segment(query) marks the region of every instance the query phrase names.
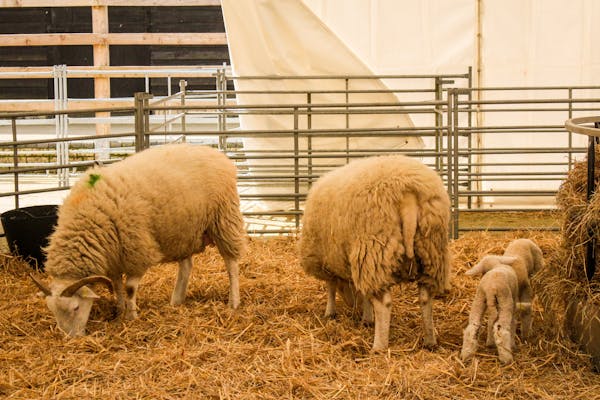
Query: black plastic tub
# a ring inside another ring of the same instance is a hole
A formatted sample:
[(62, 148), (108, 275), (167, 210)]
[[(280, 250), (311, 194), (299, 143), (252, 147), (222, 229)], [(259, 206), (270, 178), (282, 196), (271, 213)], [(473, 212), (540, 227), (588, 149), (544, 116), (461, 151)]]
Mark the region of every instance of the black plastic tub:
[(14, 255), (22, 256), (32, 267), (44, 271), (45, 256), (42, 251), (43, 247), (47, 246), (49, 237), (57, 223), (58, 205), (41, 205), (10, 210), (0, 214), (0, 218), (6, 237), (10, 252)]

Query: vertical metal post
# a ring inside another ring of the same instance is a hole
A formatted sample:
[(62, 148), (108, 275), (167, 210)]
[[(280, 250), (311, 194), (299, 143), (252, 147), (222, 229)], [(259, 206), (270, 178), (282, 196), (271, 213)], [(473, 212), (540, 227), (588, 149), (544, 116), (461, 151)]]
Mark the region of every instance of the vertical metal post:
[[(569, 148), (568, 157), (568, 171), (572, 170), (573, 162), (573, 133), (570, 131), (568, 131), (568, 150)], [(568, 97), (569, 101), (568, 106), (568, 119), (573, 118), (573, 89), (569, 87), (568, 92)]]
[(13, 117), (11, 120), (12, 134), (12, 139), (14, 143), (12, 147), (13, 147), (13, 166), (15, 171), (14, 174), (15, 209), (19, 209), (19, 175), (16, 171), (18, 167), (18, 147), (16, 143), (17, 141), (17, 137), (16, 118)]
[[(309, 131), (307, 138), (307, 171), (309, 176), (308, 181), (308, 187), (310, 188), (312, 184), (313, 179), (312, 178), (313, 171), (312, 148), (312, 136)], [(308, 106), (307, 111), (307, 129), (310, 131), (312, 128), (312, 106), (311, 108), (312, 100), (312, 93), (308, 91), (307, 96), (307, 102)]]
[[(55, 111), (62, 111), (67, 109), (67, 79), (66, 65), (55, 65), (53, 68), (54, 94), (54, 105)], [(68, 114), (55, 114), (55, 130), (57, 139), (62, 139), (68, 137)], [(68, 162), (68, 143), (62, 141), (56, 143), (56, 161), (57, 165), (66, 165)], [(69, 183), (68, 168), (61, 168), (56, 170), (59, 187), (67, 187)]]
[(453, 193), (454, 195), (452, 200), (453, 206), (452, 205), (453, 210), (452, 217), (454, 221), (453, 224), (453, 237), (454, 239), (458, 238), (459, 226), (459, 150), (459, 98), (460, 92), (457, 88), (452, 95), (454, 95), (453, 104), (453, 141), (452, 150), (453, 158), (452, 163), (448, 166), (451, 168), (453, 176)]
[[(186, 100), (186, 93), (187, 81), (185, 80), (180, 80), (179, 82), (180, 96), (180, 102), (181, 106), (185, 106)], [(182, 110), (181, 125), (181, 129), (183, 133), (182, 140), (184, 142), (186, 142), (186, 113), (187, 115), (186, 109)]]
[[(469, 105), (467, 115), (467, 125), (469, 129), (467, 137), (467, 148), (472, 150), (473, 139), (472, 120), (473, 114), (472, 110), (472, 106)], [(473, 161), (472, 153), (470, 151), (467, 155), (467, 190), (470, 192), (472, 191)], [(472, 81), (472, 68), (473, 67), (469, 66), (468, 71), (468, 99), (470, 105), (473, 98)], [(470, 209), (472, 208), (472, 196), (473, 195), (469, 194), (467, 198), (467, 208)]]
[[(226, 130), (226, 122), (224, 117), (224, 113), (225, 109), (221, 107), (217, 109), (218, 116), (217, 114), (218, 131), (220, 132), (219, 136), (218, 145), (218, 149), (226, 151), (227, 149), (226, 144), (227, 136), (220, 134)], [(225, 105), (224, 93), (223, 84), (225, 72), (224, 69), (218, 69), (216, 75), (216, 85), (217, 105), (221, 106)]]
[[(595, 158), (596, 146), (598, 142), (598, 138), (590, 135), (588, 141), (587, 174), (587, 196), (586, 196), (588, 203), (595, 192), (596, 187), (595, 176), (595, 164), (596, 166)], [(594, 276), (596, 267), (596, 256), (595, 251), (597, 239), (591, 229), (588, 233), (589, 239), (586, 245), (586, 253), (585, 270), (588, 281), (591, 281)], [(595, 122), (595, 128), (600, 128), (600, 122)]]
[[(453, 110), (454, 109), (453, 102), (454, 100), (453, 95), (454, 89), (449, 89), (447, 97), (447, 116), (448, 122), (446, 144), (447, 147), (446, 152), (446, 167), (444, 172), (442, 169), (439, 171), (441, 175), (445, 173), (447, 181), (447, 189), (451, 204), (450, 209), (452, 217), (454, 213), (453, 205), (454, 193), (454, 187), (452, 179), (453, 177), (450, 170), (450, 164), (452, 156), (452, 137), (454, 128), (453, 115), (454, 117)], [(450, 234), (452, 238), (455, 238), (454, 231), (454, 218), (451, 218), (450, 225)], [(440, 159), (444, 159), (443, 158), (440, 154)]]
[(349, 113), (349, 78), (345, 78), (345, 101), (346, 107), (345, 120), (346, 136), (345, 134), (346, 142), (346, 163), (349, 163), (350, 158), (349, 157), (349, 144), (350, 140), (348, 130), (350, 126), (349, 119), (350, 118)]
[[(441, 151), (442, 149), (443, 133), (442, 129), (443, 123), (443, 117), (442, 113), (441, 106), (436, 104), (435, 109), (435, 124), (436, 128), (435, 145), (435, 151), (436, 155), (435, 162), (435, 166), (436, 170), (441, 171), (442, 169), (442, 155)], [(435, 79), (435, 101), (441, 101), (443, 97), (442, 84), (442, 78), (438, 76)]]
[(298, 107), (294, 107), (294, 171), (294, 211), (296, 212), (295, 217), (295, 224), (296, 230), (299, 230), (300, 224), (300, 214), (299, 216), (300, 207), (299, 203), (300, 203), (299, 195), (300, 191), (299, 168), (299, 134), (298, 130), (299, 126), (299, 112)]
[(135, 109), (134, 113), (135, 123), (135, 150), (138, 152), (149, 147), (150, 143), (149, 136), (147, 133), (149, 130), (149, 113), (147, 110), (149, 99), (151, 99), (152, 95), (142, 92), (137, 92), (134, 96), (134, 105)]

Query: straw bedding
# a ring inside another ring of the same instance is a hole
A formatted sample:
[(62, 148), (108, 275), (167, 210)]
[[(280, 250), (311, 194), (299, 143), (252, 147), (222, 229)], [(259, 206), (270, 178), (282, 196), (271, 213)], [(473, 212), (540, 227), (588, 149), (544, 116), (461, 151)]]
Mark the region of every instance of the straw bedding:
[(147, 398), (281, 399), (286, 398), (349, 399), (377, 399), (396, 398), (419, 399), (482, 399), (491, 398), (588, 399), (600, 397), (600, 382), (589, 366), (589, 357), (578, 350), (575, 344), (557, 335), (536, 301), (534, 305), (534, 331), (530, 343), (520, 343), (513, 364), (502, 368), (493, 350), (481, 346), (475, 360), (464, 365), (458, 359), (464, 328), (477, 281), (462, 273), (483, 254), (501, 251), (514, 237), (530, 237), (540, 245), (546, 255), (554, 253), (559, 241), (557, 234), (528, 232), (505, 234), (477, 233), (465, 235), (451, 244), (454, 257), (453, 290), (434, 304), (434, 316), (441, 344), (433, 351), (423, 350), (416, 285), (404, 284), (395, 288), (389, 352), (381, 354), (369, 353), (374, 328), (360, 325), (360, 315), (354, 315), (341, 301), (337, 320), (323, 319), (327, 293), (322, 283), (304, 275), (298, 263), (295, 238), (253, 238), (241, 266), (241, 308), (235, 311), (227, 308), (228, 279), (222, 261), (213, 247), (196, 256), (186, 304), (177, 308), (168, 304), (176, 272), (175, 264), (154, 267), (143, 279), (139, 293), (140, 319), (123, 323), (114, 319), (114, 302), (103, 288), (97, 288), (103, 297), (94, 307), (88, 326), (89, 336), (69, 339), (56, 329), (53, 318), (27, 277), (30, 268), (17, 259), (4, 256), (0, 269), (0, 396), (6, 398), (106, 399)]

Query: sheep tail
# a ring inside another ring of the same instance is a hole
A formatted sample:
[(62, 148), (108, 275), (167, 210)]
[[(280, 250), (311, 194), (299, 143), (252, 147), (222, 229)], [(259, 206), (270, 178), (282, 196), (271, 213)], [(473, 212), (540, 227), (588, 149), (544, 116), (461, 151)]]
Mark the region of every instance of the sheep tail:
[(418, 212), (419, 210), (416, 196), (412, 193), (407, 193), (404, 198), (400, 211), (402, 227), (402, 233), (404, 241), (405, 253), (408, 258), (414, 258), (414, 240), (416, 233)]

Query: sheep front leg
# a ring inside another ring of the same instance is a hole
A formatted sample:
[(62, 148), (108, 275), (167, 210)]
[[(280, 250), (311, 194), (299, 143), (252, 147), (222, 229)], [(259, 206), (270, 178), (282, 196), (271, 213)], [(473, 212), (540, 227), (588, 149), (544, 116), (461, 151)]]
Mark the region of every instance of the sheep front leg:
[(361, 322), (367, 325), (371, 325), (374, 323), (373, 306), (371, 302), (367, 300), (365, 296), (361, 294), (360, 295), (360, 300), (362, 303), (362, 318)]
[(124, 316), (126, 311), (125, 292), (122, 276), (118, 276), (120, 277), (110, 279), (112, 280), (113, 290), (116, 297), (117, 303), (117, 315), (120, 317)]
[(125, 319), (132, 320), (137, 318), (137, 312), (136, 297), (139, 284), (141, 277), (136, 276), (130, 277), (129, 275), (126, 279), (125, 288), (126, 293), (125, 308)]
[(495, 305), (488, 305), (488, 319), (487, 332), (486, 347), (493, 347), (496, 342), (494, 338), (494, 325), (498, 318), (498, 311)]
[(528, 339), (531, 331), (532, 323), (532, 290), (530, 286), (531, 285), (527, 285), (520, 295), (519, 304), (519, 311), (521, 322), (521, 334), (524, 339)]
[(325, 282), (327, 283), (327, 290), (328, 296), (325, 314), (323, 315), (327, 318), (334, 318), (336, 314), (336, 294), (337, 282), (333, 280)]
[(431, 295), (430, 290), (427, 286), (423, 285), (419, 285), (419, 302), (421, 309), (424, 331), (424, 346), (430, 348), (436, 346), (437, 342), (435, 334), (435, 330), (433, 322), (433, 300)]
[(183, 303), (185, 299), (188, 284), (190, 275), (193, 265), (191, 256), (179, 262), (179, 267), (176, 282), (171, 298), (170, 304), (175, 306)]
[(237, 309), (240, 303), (239, 282), (239, 267), (238, 262), (236, 258), (228, 257), (224, 257), (226, 268), (228, 273), (230, 286), (229, 291), (229, 295), (228, 306), (233, 309)]
[(388, 289), (382, 293), (380, 297), (374, 295), (371, 299), (375, 318), (375, 328), (374, 343), (372, 349), (374, 351), (384, 351), (388, 348), (389, 342), (389, 332), (391, 316), (392, 298)]

